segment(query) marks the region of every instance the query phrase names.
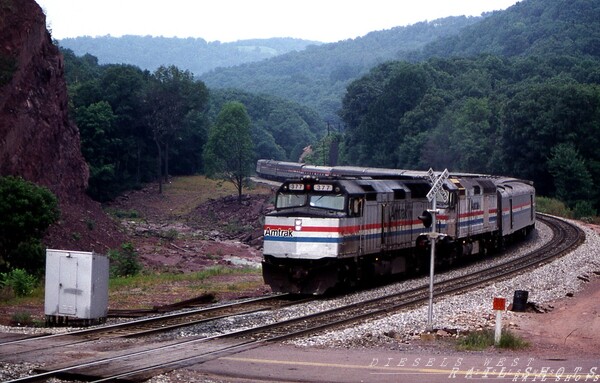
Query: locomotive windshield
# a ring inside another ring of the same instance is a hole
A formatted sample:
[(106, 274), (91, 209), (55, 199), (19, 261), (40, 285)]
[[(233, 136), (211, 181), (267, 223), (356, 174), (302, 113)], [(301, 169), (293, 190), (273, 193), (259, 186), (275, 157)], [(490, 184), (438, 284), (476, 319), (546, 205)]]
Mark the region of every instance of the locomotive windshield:
[(306, 206), (328, 210), (343, 211), (345, 210), (345, 196), (342, 194), (329, 195), (317, 194), (303, 194), (279, 193), (277, 196), (276, 208), (281, 209), (294, 208)]
[(309, 206), (314, 207), (321, 208), (329, 210), (333, 210), (344, 211), (345, 201), (344, 195), (339, 194), (337, 195), (309, 195)]
[(277, 193), (276, 204), (276, 209), (281, 210), (299, 208), (304, 208), (324, 210), (328, 213), (347, 213), (347, 197), (340, 186), (331, 182), (320, 183), (311, 178), (308, 178), (301, 181), (293, 181), (284, 183)]

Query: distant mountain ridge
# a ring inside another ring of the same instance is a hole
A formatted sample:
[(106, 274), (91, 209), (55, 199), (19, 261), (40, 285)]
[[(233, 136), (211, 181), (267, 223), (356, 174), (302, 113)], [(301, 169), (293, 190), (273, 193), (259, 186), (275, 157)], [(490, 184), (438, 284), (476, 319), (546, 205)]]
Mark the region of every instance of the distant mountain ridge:
[(361, 38), (309, 48), (302, 52), (293, 52), (264, 61), (230, 68), (219, 68), (200, 77), (211, 88), (238, 88), (257, 93), (266, 93), (289, 99), (314, 108), (328, 122), (338, 123), (341, 100), (350, 81), (365, 75), (370, 69), (384, 61), (405, 60), (414, 62), (427, 60), (433, 57), (471, 57), (483, 54), (493, 54), (501, 56), (554, 55), (564, 54), (595, 59), (600, 58), (600, 0), (523, 0), (503, 11), (495, 11), (476, 18), (453, 17), (420, 23), (406, 27), (371, 33)]
[(101, 37), (82, 37), (59, 40), (60, 47), (71, 49), (78, 57), (88, 53), (98, 58), (99, 64), (131, 64), (144, 69), (153, 70), (160, 65), (175, 65), (182, 69), (189, 70), (211, 87), (220, 88), (235, 88), (254, 93), (267, 94), (295, 101), (317, 110), (325, 120), (335, 125), (339, 123), (338, 111), (341, 105), (341, 98), (349, 82), (367, 73), (372, 67), (385, 61), (409, 58), (429, 43), (444, 37), (455, 35), (463, 28), (476, 23), (485, 18), (460, 16), (421, 22), (412, 25), (371, 32), (362, 37), (324, 44), (318, 42), (287, 38), (280, 38), (240, 41), (233, 43), (207, 42), (202, 39), (189, 38), (183, 39), (145, 36)]
[(300, 51), (311, 45), (323, 44), (321, 42), (289, 38), (253, 39), (225, 43), (217, 42), (208, 42), (201, 38), (175, 38), (127, 35), (120, 37), (105, 36), (95, 37), (88, 36), (73, 38), (66, 38), (58, 41), (60, 46), (71, 50), (78, 56), (90, 54), (98, 58), (99, 64), (131, 64), (147, 70), (153, 71), (161, 65), (174, 65), (182, 69), (189, 70), (197, 76), (219, 67), (228, 67), (267, 59), (293, 51)]
[(341, 99), (349, 82), (368, 73), (374, 66), (390, 60), (411, 59), (426, 45), (441, 38), (457, 35), (463, 28), (478, 23), (490, 14), (479, 17), (448, 17), (431, 21), (420, 22), (409, 26), (397, 27), (387, 30), (371, 32), (362, 37), (316, 46), (310, 46), (302, 52), (292, 52), (260, 62), (249, 63), (234, 67), (216, 69), (199, 77), (210, 87), (219, 88), (237, 88), (256, 93), (270, 94), (295, 101), (317, 110), (324, 119), (333, 124), (339, 124), (338, 112), (341, 106)]
[[(195, 49), (200, 42), (209, 50), (212, 45), (203, 40), (189, 39), (178, 50), (170, 51), (169, 45), (161, 45), (164, 41), (158, 38), (142, 52), (135, 54), (137, 50), (128, 45), (128, 61), (112, 59), (114, 63), (125, 62), (145, 68), (149, 59), (161, 62), (180, 60), (172, 63), (194, 73), (211, 88), (234, 88), (258, 94), (267, 94), (297, 102), (316, 110), (324, 120), (334, 126), (342, 123), (338, 115), (347, 85), (365, 75), (378, 64), (393, 60), (423, 61), (433, 57), (468, 57), (487, 53), (507, 57), (514, 56), (567, 54), (597, 59), (600, 55), (600, 0), (523, 0), (503, 11), (496, 11), (477, 17), (450, 17), (382, 31), (372, 32), (362, 37), (326, 44), (303, 45), (300, 40), (298, 48), (266, 59), (262, 48), (254, 48), (269, 40), (260, 40), (254, 43), (240, 42), (243, 46), (231, 46), (234, 51), (256, 54), (256, 60), (237, 64), (220, 56), (213, 58), (208, 72), (193, 67), (199, 59)], [(107, 59), (90, 48), (88, 51), (99, 58), (100, 63), (107, 63)], [(117, 43), (112, 39), (98, 39), (96, 43)], [(118, 50), (107, 45), (103, 49)], [(68, 41), (60, 43), (68, 48)], [(128, 40), (121, 38), (119, 45)]]

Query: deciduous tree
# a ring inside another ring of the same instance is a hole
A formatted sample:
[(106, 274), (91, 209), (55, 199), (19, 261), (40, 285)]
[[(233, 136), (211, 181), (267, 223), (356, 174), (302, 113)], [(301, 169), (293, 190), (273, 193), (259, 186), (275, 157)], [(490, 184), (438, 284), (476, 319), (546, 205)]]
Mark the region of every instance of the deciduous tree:
[[(163, 175), (168, 178), (169, 170), (168, 160), (169, 146), (173, 141), (182, 127), (188, 113), (195, 109), (203, 109), (208, 96), (208, 91), (203, 83), (194, 81), (193, 74), (188, 71), (183, 71), (174, 66), (165, 67), (161, 66), (153, 73), (153, 80), (148, 88), (146, 99), (148, 109), (147, 118), (157, 150), (157, 169), (159, 185), (159, 193), (162, 193), (162, 185)], [(164, 160), (165, 168), (164, 173), (162, 166)]]
[(244, 105), (238, 102), (229, 102), (222, 107), (215, 124), (210, 130), (207, 144), (204, 149), (204, 158), (206, 174), (210, 177), (215, 177), (227, 179), (234, 184), (238, 191), (238, 200), (241, 204), (242, 191), (244, 179), (251, 174), (254, 163), (254, 155), (250, 129), (251, 122)]

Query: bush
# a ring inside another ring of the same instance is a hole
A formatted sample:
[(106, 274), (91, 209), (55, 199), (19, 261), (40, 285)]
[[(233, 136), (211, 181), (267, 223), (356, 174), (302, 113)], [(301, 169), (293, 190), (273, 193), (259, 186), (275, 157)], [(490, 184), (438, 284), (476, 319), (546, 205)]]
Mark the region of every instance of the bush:
[(44, 250), (40, 241), (48, 227), (59, 219), (58, 200), (48, 189), (38, 186), (19, 177), (7, 177), (0, 177), (0, 271), (8, 271), (12, 269), (23, 269), (32, 274), (38, 273), (43, 270), (44, 262)]
[(109, 251), (108, 255), (110, 262), (110, 273), (111, 277), (130, 276), (136, 275), (141, 271), (142, 267), (138, 260), (138, 255), (131, 243), (126, 243), (121, 246), (121, 251), (114, 249)]
[(536, 199), (536, 208), (538, 212), (544, 213), (556, 216), (567, 218), (573, 218), (573, 213), (563, 202), (556, 199), (552, 198), (537, 196)]
[(34, 321), (31, 314), (26, 312), (17, 312), (11, 315), (11, 324), (18, 327), (26, 326), (30, 326), (34, 325)]
[(8, 273), (0, 273), (0, 285), (4, 288), (8, 287), (11, 288), (15, 295), (20, 297), (30, 295), (33, 291), (37, 285), (38, 281), (36, 277), (28, 273), (22, 269), (15, 269)]
[(506, 330), (505, 329), (502, 333), (498, 347), (508, 349), (514, 350), (523, 349), (529, 347), (529, 343), (511, 332)]
[(581, 219), (585, 220), (590, 221), (596, 216), (597, 212), (593, 205), (590, 201), (577, 201), (573, 211), (575, 219)]

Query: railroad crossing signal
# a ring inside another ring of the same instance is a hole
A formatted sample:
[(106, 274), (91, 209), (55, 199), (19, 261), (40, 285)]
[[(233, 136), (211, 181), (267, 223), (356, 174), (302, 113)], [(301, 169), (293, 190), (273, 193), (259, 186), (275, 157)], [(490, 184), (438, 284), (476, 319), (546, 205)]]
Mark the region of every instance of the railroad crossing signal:
[(447, 169), (444, 170), (440, 176), (436, 177), (434, 171), (430, 168), (427, 173), (428, 176), (433, 185), (427, 195), (428, 201), (432, 202), (435, 197), (445, 203), (447, 203), (449, 199), (449, 193), (443, 189), (443, 184), (449, 178), (449, 173)]
[[(436, 214), (438, 213), (436, 204), (438, 198), (444, 202), (447, 203), (449, 199), (449, 195), (447, 191), (443, 189), (444, 182), (448, 179), (449, 173), (446, 168), (437, 178), (435, 175), (434, 171), (430, 168), (427, 174), (432, 183), (432, 187), (427, 196), (428, 200), (432, 203), (432, 209), (425, 212), (419, 217), (427, 227), (432, 226), (432, 229), (430, 235), (430, 270), (429, 293), (429, 302), (427, 326), (427, 331), (432, 331), (433, 303), (435, 254), (436, 241), (439, 235), (436, 231)], [(429, 221), (429, 217), (431, 217), (431, 221)]]
[(422, 222), (424, 227), (427, 228), (431, 227), (431, 226), (433, 222), (433, 218), (432, 213), (426, 210), (424, 211), (423, 211), (422, 215), (418, 216), (418, 217)]

